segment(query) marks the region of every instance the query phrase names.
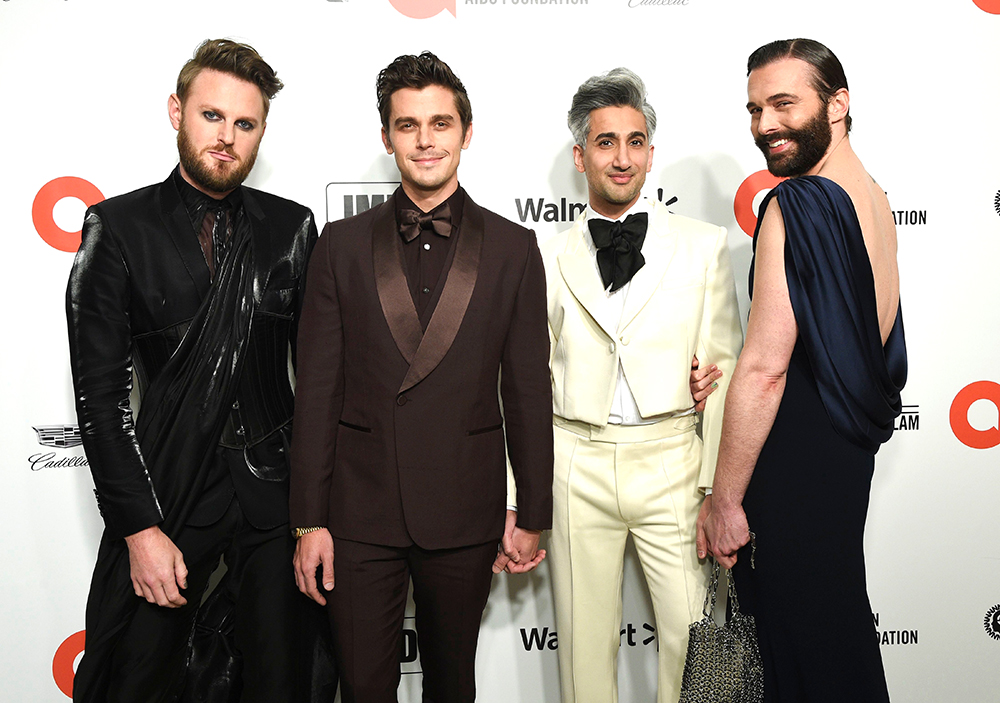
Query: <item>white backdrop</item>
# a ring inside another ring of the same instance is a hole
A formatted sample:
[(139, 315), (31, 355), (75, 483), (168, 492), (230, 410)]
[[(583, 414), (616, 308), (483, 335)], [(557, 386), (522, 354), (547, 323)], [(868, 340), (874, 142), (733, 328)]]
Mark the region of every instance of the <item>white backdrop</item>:
[[(459, 173), (476, 201), (547, 236), (566, 224), (527, 217), (528, 202), (585, 202), (585, 181), (572, 167), (565, 114), (577, 85), (592, 74), (623, 64), (643, 75), (660, 120), (647, 196), (677, 197), (673, 211), (728, 226), (743, 314), (751, 243), (733, 211), (760, 201), (752, 179), (738, 199), (740, 185), (764, 166), (752, 143), (745, 108), (745, 60), (751, 50), (772, 39), (807, 35), (827, 43), (843, 61), (852, 88), (855, 148), (898, 212), (900, 273), (910, 364), (902, 429), (879, 454), (867, 534), (869, 587), (894, 701), (997, 701), (1000, 688), (1000, 525), (997, 518), (1000, 382), (1000, 335), (996, 320), (1000, 234), (1000, 0), (967, 0), (918, 4), (871, 0), (817, 4), (791, 0), (494, 0), (474, 2), (430, 0), (178, 0), (138, 3), (127, 0), (1, 0), (0, 61), (3, 77), (0, 143), (0, 213), (4, 227), (0, 294), (6, 303), (0, 358), (3, 398), (0, 408), (0, 531), (3, 547), (0, 610), (0, 686), (3, 701), (64, 702), (81, 644), (86, 594), (101, 527), (81, 446), (72, 446), (75, 418), (68, 367), (63, 297), (72, 257), (73, 238), (88, 202), (162, 180), (176, 162), (175, 134), (167, 122), (166, 103), (181, 65), (204, 37), (227, 36), (252, 43), (288, 86), (274, 101), (252, 184), (309, 205), (321, 220), (341, 214), (344, 195), (384, 192), (397, 173), (381, 146), (373, 86), (377, 72), (397, 55), (431, 49), (451, 64), (470, 90), (476, 131)], [(479, 664), (480, 701), (557, 701), (554, 621), (547, 569), (528, 577), (496, 578), (481, 637)], [(620, 677), (623, 703), (651, 702), (655, 685), (655, 638), (647, 595), (633, 559), (626, 574)], [(405, 675), (401, 701), (418, 701), (418, 675)], [(403, 672), (419, 671), (419, 662), (405, 662)], [(789, 588), (809, 588), (790, 575)]]

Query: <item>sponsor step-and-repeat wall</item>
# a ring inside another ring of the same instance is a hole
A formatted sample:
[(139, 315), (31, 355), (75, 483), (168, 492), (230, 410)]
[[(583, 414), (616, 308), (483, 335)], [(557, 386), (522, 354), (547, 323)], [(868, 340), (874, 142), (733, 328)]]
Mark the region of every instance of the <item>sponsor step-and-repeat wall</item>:
[[(587, 202), (585, 180), (573, 167), (566, 113), (576, 86), (593, 74), (624, 64), (644, 77), (659, 118), (654, 164), (644, 192), (676, 212), (727, 226), (744, 320), (748, 307), (746, 280), (757, 205), (774, 183), (750, 137), (745, 88), (746, 56), (772, 39), (805, 36), (822, 40), (841, 57), (851, 86), (854, 147), (893, 205), (910, 369), (895, 436), (878, 454), (866, 539), (869, 592), (891, 693), (895, 701), (997, 701), (1000, 688), (1000, 420), (1000, 294), (1000, 0), (962, 0), (916, 5), (877, 0), (804, 3), (793, 0), (388, 0), (176, 0), (146, 4), (120, 0), (1, 0), (0, 63), (4, 70), (0, 182), (0, 215), (4, 224), (1, 290), (5, 303), (0, 416), (0, 531), (3, 547), (0, 610), (0, 699), (40, 703), (66, 701), (84, 643), (84, 605), (102, 527), (73, 406), (64, 315), (65, 287), (86, 206), (164, 178), (176, 162), (175, 136), (165, 110), (180, 67), (203, 38), (225, 36), (254, 44), (287, 85), (272, 104), (266, 135), (249, 184), (304, 203), (322, 220), (354, 215), (386, 199), (399, 177), (380, 141), (374, 90), (376, 73), (397, 55), (430, 49), (450, 63), (468, 87), (474, 114), (474, 138), (462, 158), (461, 181), (477, 202), (548, 237), (568, 225)], [(488, 703), (558, 701), (555, 624), (547, 565), (528, 577), (497, 576), (484, 620), (478, 659), (479, 699)], [(623, 703), (654, 701), (657, 634), (638, 563), (631, 554), (626, 565), (619, 673)], [(419, 701), (419, 654), (412, 619), (405, 621), (400, 701)], [(788, 589), (810, 588), (789, 572)]]

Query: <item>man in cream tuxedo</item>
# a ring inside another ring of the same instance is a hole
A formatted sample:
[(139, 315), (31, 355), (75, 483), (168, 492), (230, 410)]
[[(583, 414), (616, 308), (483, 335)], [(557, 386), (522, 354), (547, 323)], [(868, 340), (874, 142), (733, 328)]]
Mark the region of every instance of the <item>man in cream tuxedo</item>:
[[(623, 555), (628, 535), (632, 535), (653, 602), (658, 642), (658, 701), (673, 703), (678, 699), (689, 623), (700, 617), (708, 575), (695, 550), (696, 527), (706, 488), (711, 487), (722, 422), (725, 389), (743, 343), (725, 229), (669, 213), (663, 205), (640, 197), (641, 188), (652, 165), (655, 113), (646, 100), (644, 83), (633, 72), (621, 68), (585, 81), (574, 97), (568, 121), (575, 140), (573, 161), (588, 180), (589, 206), (568, 230), (542, 243), (542, 254), (546, 272), (554, 416), (554, 519), (550, 543), (563, 702), (616, 702)], [(700, 439), (688, 371), (695, 355), (719, 386), (702, 414)]]

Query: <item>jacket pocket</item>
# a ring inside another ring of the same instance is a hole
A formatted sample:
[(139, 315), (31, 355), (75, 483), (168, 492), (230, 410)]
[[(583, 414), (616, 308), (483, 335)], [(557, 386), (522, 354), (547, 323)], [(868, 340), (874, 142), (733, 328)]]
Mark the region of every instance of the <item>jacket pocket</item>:
[(466, 436), (473, 436), (487, 433), (503, 429), (503, 423), (498, 424), (489, 426), (468, 431)]
[(357, 425), (340, 420), (338, 424), (347, 428), (357, 431), (367, 433), (371, 433), (373, 429), (366, 427)]

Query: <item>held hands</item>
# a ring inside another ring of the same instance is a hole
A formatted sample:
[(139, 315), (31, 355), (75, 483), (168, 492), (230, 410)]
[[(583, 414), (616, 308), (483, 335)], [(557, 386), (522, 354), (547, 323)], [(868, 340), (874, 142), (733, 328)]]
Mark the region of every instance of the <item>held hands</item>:
[(508, 510), (506, 516), (505, 530), (497, 556), (492, 568), (493, 573), (497, 574), (505, 570), (510, 574), (526, 573), (536, 568), (546, 556), (546, 551), (537, 549), (541, 532), (534, 530), (526, 530), (516, 526), (517, 512), (512, 510)]
[(696, 545), (699, 558), (704, 558), (709, 554), (715, 557), (723, 568), (731, 569), (737, 560), (737, 551), (750, 541), (749, 529), (745, 513), (741, 505), (728, 506), (722, 503), (714, 503), (712, 495), (706, 497), (698, 516)]
[(158, 526), (152, 526), (125, 538), (129, 553), (131, 581), (136, 595), (143, 598), (150, 603), (169, 608), (179, 608), (188, 602), (178, 589), (186, 589), (188, 572), (181, 552), (167, 535), (162, 532)]
[(298, 539), (293, 560), (293, 565), (296, 584), (299, 590), (320, 605), (326, 605), (326, 599), (318, 588), (316, 575), (317, 567), (322, 566), (322, 586), (325, 591), (334, 589), (334, 546), (332, 536), (326, 527), (303, 535)]
[(699, 368), (700, 363), (697, 357), (693, 357), (690, 378), (690, 384), (691, 394), (695, 402), (695, 410), (702, 413), (705, 409), (706, 400), (718, 387), (718, 379), (722, 377), (723, 373), (716, 365), (711, 365), (703, 369)]

